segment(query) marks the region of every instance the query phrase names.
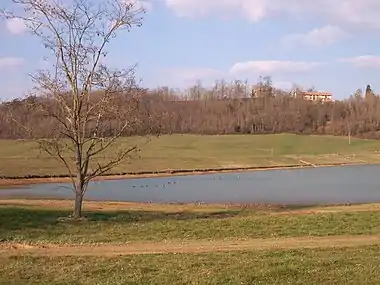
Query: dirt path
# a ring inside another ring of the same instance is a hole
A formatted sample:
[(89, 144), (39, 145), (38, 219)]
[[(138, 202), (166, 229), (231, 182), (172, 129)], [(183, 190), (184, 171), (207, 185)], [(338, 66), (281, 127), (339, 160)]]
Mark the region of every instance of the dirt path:
[[(286, 207), (279, 205), (259, 205), (242, 205), (234, 204), (230, 205), (216, 204), (196, 204), (192, 203), (182, 204), (146, 203), (128, 202), (111, 202), (85, 201), (84, 206), (84, 211), (156, 211), (168, 213), (175, 213), (187, 211), (196, 212), (211, 212), (248, 209), (258, 210), (273, 215), (294, 215), (298, 214), (302, 215), (347, 212), (380, 211), (380, 203), (344, 205), (318, 206), (312, 206), (299, 209), (287, 209)], [(14, 206), (60, 210), (71, 210), (73, 206), (73, 202), (70, 200), (41, 200), (19, 199), (0, 199), (0, 206)]]
[(374, 235), (372, 236), (346, 236), (312, 237), (284, 238), (276, 239), (253, 239), (241, 241), (194, 241), (179, 243), (172, 242), (164, 243), (137, 243), (120, 245), (106, 244), (93, 246), (87, 245), (69, 245), (63, 246), (49, 245), (41, 247), (37, 246), (30, 246), (19, 244), (0, 244), (0, 256), (4, 257), (9, 256), (31, 255), (36, 256), (113, 256), (127, 255), (170, 253), (191, 253), (214, 252), (223, 252), (243, 250), (293, 249), (304, 248), (354, 247), (353, 246), (375, 245), (380, 244), (380, 235)]

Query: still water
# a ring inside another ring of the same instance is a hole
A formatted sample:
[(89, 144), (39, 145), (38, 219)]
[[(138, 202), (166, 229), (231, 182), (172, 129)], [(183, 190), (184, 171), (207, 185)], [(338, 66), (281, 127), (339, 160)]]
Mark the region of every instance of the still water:
[[(184, 176), (177, 176), (158, 178), (147, 178), (103, 181), (91, 183), (86, 194), (86, 200), (128, 201), (139, 202), (194, 202), (217, 203), (256, 203), (305, 204), (359, 203), (380, 202), (380, 165), (360, 165), (358, 166), (328, 167), (279, 170), (273, 170), (219, 174)], [(70, 198), (74, 196), (69, 184), (50, 183), (34, 185), (10, 189), (0, 189), (0, 198)]]

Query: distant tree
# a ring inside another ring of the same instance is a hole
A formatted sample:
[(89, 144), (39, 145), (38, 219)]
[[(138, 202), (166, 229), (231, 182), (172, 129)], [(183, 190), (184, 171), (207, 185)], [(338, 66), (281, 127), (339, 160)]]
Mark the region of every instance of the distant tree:
[(263, 83), (265, 87), (269, 88), (272, 87), (273, 83), (271, 76), (266, 76), (261, 79), (263, 79)]
[(360, 88), (359, 88), (355, 91), (354, 96), (357, 97), (362, 97), (363, 93), (362, 89)]
[(257, 81), (257, 82), (256, 86), (253, 87), (252, 92), (252, 97), (262, 98), (266, 98), (274, 96), (273, 95), (273, 84), (272, 80), (270, 76), (266, 76), (264, 77), (260, 76)]
[(365, 98), (367, 98), (367, 99), (371, 97), (373, 94), (372, 90), (370, 85), (367, 85), (365, 93)]
[(316, 92), (317, 91), (315, 87), (316, 86), (313, 86), (309, 88), (308, 87), (307, 92)]
[[(81, 218), (83, 199), (89, 183), (95, 177), (106, 173), (125, 160), (138, 150), (136, 145), (128, 147), (118, 147), (118, 139), (135, 124), (140, 123), (135, 115), (140, 90), (137, 86), (134, 74), (134, 66), (125, 70), (110, 69), (103, 60), (108, 54), (106, 49), (112, 39), (122, 30), (130, 31), (134, 27), (140, 27), (142, 23), (143, 8), (133, 1), (107, 0), (98, 1), (94, 0), (12, 0), (18, 12), (3, 11), (2, 15), (7, 19), (18, 19), (24, 22), (29, 31), (40, 40), (44, 47), (51, 51), (50, 69), (38, 71), (32, 78), (36, 86), (37, 93), (46, 97), (43, 104), (38, 105), (36, 110), (44, 116), (54, 120), (55, 124), (54, 132), (50, 138), (37, 140), (41, 149), (62, 163), (67, 169), (71, 177), (75, 195), (73, 218)], [(99, 155), (112, 148), (105, 159), (99, 159)]]
[(273, 82), (271, 76), (266, 76), (263, 78), (264, 82), (264, 86), (265, 96), (268, 97), (272, 97), (273, 95)]

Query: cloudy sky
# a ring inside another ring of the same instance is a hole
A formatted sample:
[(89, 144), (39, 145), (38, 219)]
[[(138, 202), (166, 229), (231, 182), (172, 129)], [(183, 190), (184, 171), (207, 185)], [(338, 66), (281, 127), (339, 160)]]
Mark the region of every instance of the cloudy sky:
[[(126, 67), (138, 63), (138, 76), (142, 78), (144, 86), (151, 87), (169, 85), (175, 87), (185, 87), (200, 79), (206, 86), (217, 79), (242, 79), (254, 83), (259, 76), (270, 75), (275, 85), (288, 89), (295, 83), (305, 87), (315, 86), (319, 90), (331, 91), (337, 99), (347, 97), (358, 88), (363, 88), (370, 83), (375, 90), (380, 91), (380, 0), (374, 0), (232, 0), (143, 0), (148, 8), (143, 27), (119, 36), (109, 49), (110, 53), (109, 64), (119, 67)], [(15, 21), (8, 22), (2, 21), (0, 25), (0, 71), (1, 97), (6, 98), (16, 97), (27, 91), (32, 85), (27, 75), (45, 64), (42, 59), (46, 52), (37, 40), (25, 33), (22, 23)], [(6, 4), (11, 0), (1, 0), (1, 5)]]

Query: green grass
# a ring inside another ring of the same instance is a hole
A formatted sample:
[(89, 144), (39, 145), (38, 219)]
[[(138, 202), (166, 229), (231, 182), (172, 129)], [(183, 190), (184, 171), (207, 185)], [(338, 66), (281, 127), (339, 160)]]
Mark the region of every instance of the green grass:
[(105, 211), (97, 212), (87, 212), (88, 221), (60, 221), (59, 217), (68, 216), (70, 212), (65, 210), (53, 210), (34, 208), (24, 208), (10, 205), (8, 206), (0, 206), (0, 241), (10, 241), (32, 243), (123, 243), (133, 241), (196, 240), (206, 240), (241, 239), (275, 237), (310, 236), (380, 234), (380, 211), (322, 213), (310, 215), (303, 214), (275, 215), (261, 211), (230, 209), (213, 211), (177, 212), (142, 211), (143, 210), (110, 212)]
[(380, 259), (379, 254), (380, 246), (333, 249), (320, 249), (240, 252), (200, 254), (181, 254), (130, 256), (110, 258), (98, 257), (22, 257), (0, 258), (0, 284), (14, 285), (43, 284), (79, 284), (83, 285), (108, 284), (169, 284), (173, 285), (196, 284), (240, 284), (301, 284), (313, 284), (372, 285), (379, 284), (380, 276)]
[[(275, 135), (233, 135), (211, 136), (183, 135), (170, 135), (153, 138), (151, 142), (147, 144), (141, 143), (145, 140), (138, 138), (125, 138), (120, 141), (119, 147), (130, 146), (137, 143), (142, 147), (141, 159), (133, 159), (130, 163), (126, 163), (113, 170), (115, 173), (126, 172), (153, 171), (171, 169), (193, 169), (206, 168), (266, 166), (299, 164), (301, 159), (313, 163), (380, 162), (380, 156), (376, 151), (380, 150), (380, 142), (373, 140), (352, 139), (350, 146), (346, 137), (318, 136), (304, 136), (288, 134), (279, 134)], [(65, 168), (56, 161), (45, 154), (41, 154), (35, 142), (27, 141), (0, 140), (0, 175), (9, 176), (42, 175), (58, 175), (67, 174)], [(113, 155), (111, 149), (105, 156)], [(103, 160), (99, 156), (97, 160)]]
[[(189, 241), (202, 240), (238, 240), (254, 238), (343, 235), (369, 235), (380, 234), (380, 212), (377, 205), (361, 205), (346, 207), (311, 207), (291, 208), (289, 214), (279, 213), (282, 209), (254, 209), (230, 208), (220, 205), (205, 206), (104, 203), (88, 202), (86, 212), (87, 220), (82, 221), (58, 220), (70, 213), (68, 209), (69, 203), (62, 201), (27, 201), (9, 200), (7, 205), (0, 205), (0, 242), (20, 242), (36, 244), (53, 243), (75, 243), (80, 251), (80, 243), (115, 243), (175, 240)], [(9, 252), (0, 257), (0, 284), (14, 285), (19, 284), (142, 284), (317, 284), (347, 284), (357, 285), (378, 284), (380, 277), (380, 246), (285, 250), (260, 250), (227, 252), (175, 254), (158, 254), (106, 257), (102, 256), (68, 257), (55, 257), (9, 256)], [(309, 214), (302, 212), (318, 209), (322, 211)], [(127, 211), (121, 207), (130, 207)]]

